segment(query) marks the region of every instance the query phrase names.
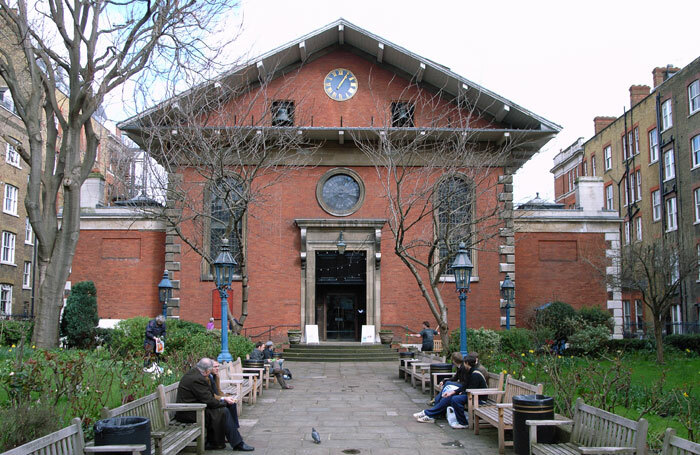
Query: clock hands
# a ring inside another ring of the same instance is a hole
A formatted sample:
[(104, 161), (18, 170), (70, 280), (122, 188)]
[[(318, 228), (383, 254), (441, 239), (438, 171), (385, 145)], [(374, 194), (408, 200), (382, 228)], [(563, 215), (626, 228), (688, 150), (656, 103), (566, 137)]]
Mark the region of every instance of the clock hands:
[(349, 73), (347, 72), (346, 71), (345, 75), (339, 84), (337, 85), (336, 90), (339, 90), (340, 88), (340, 87), (347, 78)]

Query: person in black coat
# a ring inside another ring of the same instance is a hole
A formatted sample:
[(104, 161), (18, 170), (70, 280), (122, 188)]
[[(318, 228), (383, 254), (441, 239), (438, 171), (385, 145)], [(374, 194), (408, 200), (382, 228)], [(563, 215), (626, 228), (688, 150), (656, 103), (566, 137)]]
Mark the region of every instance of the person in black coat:
[(165, 338), (166, 334), (166, 328), (165, 319), (162, 315), (158, 315), (155, 319), (149, 321), (145, 331), (144, 348), (145, 352), (144, 367), (149, 367), (152, 362), (153, 355), (158, 359), (160, 355), (155, 352), (156, 344), (156, 340)]
[[(223, 397), (219, 399), (215, 397), (210, 384), (209, 377), (213, 370), (214, 360), (207, 358), (202, 358), (194, 368), (187, 372), (180, 381), (178, 386), (176, 402), (181, 403), (203, 403), (207, 405), (205, 412), (205, 425), (207, 433), (207, 450), (225, 448), (225, 438), (229, 441), (233, 449), (239, 451), (254, 451), (253, 447), (245, 444), (227, 407), (235, 403), (235, 399), (231, 397)], [(177, 421), (185, 423), (192, 423), (196, 421), (196, 415), (194, 411), (177, 411), (175, 417)]]

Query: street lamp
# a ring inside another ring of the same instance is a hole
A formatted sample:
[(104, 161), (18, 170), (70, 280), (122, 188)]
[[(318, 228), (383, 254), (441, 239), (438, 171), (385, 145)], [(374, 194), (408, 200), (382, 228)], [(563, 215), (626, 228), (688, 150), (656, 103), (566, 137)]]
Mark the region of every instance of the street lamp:
[(460, 350), (465, 359), (467, 355), (466, 316), (466, 306), (467, 294), (469, 290), (471, 276), (473, 265), (470, 260), (464, 243), (460, 242), (457, 255), (452, 265), (452, 269), (454, 273), (456, 289), (459, 293), (460, 305)]
[(336, 244), (337, 250), (338, 251), (340, 255), (344, 255), (347, 246), (343, 239), (343, 233), (344, 232), (340, 231), (339, 238)]
[(173, 287), (172, 283), (169, 279), (168, 271), (165, 269), (162, 279), (158, 285), (159, 291), (159, 300), (162, 305), (163, 318), (167, 318), (167, 305), (172, 295), (172, 291)]
[(511, 304), (514, 298), (514, 283), (510, 279), (509, 275), (507, 273), (503, 282), (500, 289), (501, 293), (501, 298), (506, 301), (505, 307), (506, 311), (506, 329), (510, 331), (510, 310), (512, 306)]
[(229, 362), (233, 360), (228, 348), (228, 323), (227, 318), (228, 314), (227, 301), (228, 296), (227, 292), (230, 288), (230, 286), (237, 263), (231, 254), (228, 243), (228, 239), (224, 238), (222, 241), (221, 249), (214, 263), (216, 285), (221, 298), (221, 318), (222, 322), (221, 327), (222, 334), (221, 339), (221, 351), (217, 358), (218, 362)]

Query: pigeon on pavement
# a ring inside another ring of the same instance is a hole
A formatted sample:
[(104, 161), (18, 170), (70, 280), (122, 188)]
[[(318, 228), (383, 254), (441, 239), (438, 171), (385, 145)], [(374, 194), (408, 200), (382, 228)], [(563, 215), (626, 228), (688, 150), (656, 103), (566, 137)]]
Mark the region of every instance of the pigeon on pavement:
[(316, 428), (312, 428), (312, 432), (311, 435), (314, 442), (314, 443), (319, 444), (321, 443), (320, 435), (319, 434), (315, 429)]

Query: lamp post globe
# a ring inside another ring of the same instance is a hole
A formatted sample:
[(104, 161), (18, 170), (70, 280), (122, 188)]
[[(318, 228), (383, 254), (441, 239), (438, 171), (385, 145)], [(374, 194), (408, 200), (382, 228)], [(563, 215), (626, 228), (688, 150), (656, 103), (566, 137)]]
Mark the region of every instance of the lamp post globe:
[(513, 299), (514, 299), (514, 289), (515, 287), (508, 274), (506, 274), (503, 282), (501, 286), (501, 298), (506, 302), (505, 306), (506, 312), (506, 329), (510, 331), (510, 311)]
[(166, 318), (167, 316), (167, 306), (170, 299), (172, 295), (172, 291), (173, 287), (172, 283), (169, 279), (169, 275), (167, 270), (165, 270), (162, 279), (158, 285), (159, 291), (159, 300), (162, 305), (162, 309), (163, 317)]
[(465, 358), (468, 354), (467, 347), (466, 322), (466, 306), (467, 294), (469, 290), (473, 265), (470, 259), (464, 242), (460, 242), (458, 252), (453, 262), (451, 267), (454, 273), (456, 289), (459, 294), (460, 304), (460, 351)]
[(227, 239), (223, 237), (220, 251), (213, 264), (215, 271), (215, 282), (221, 298), (221, 319), (222, 323), (221, 328), (222, 333), (221, 338), (221, 351), (217, 358), (218, 362), (229, 362), (233, 360), (228, 348), (228, 312), (227, 303), (228, 294), (237, 263), (231, 254)]

